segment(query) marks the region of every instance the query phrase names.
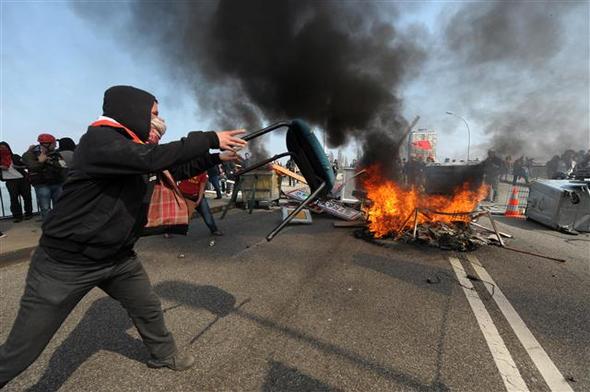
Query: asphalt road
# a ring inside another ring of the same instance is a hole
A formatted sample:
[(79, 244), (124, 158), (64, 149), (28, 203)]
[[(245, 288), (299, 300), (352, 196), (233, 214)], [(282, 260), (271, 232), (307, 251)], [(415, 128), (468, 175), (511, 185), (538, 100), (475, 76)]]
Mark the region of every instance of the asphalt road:
[[(195, 355), (197, 366), (185, 372), (148, 369), (143, 362), (148, 358), (138, 335), (122, 308), (95, 288), (72, 313), (40, 358), (26, 371), (6, 387), (6, 391), (208, 391), (217, 390), (252, 391), (368, 391), (419, 390), (493, 391), (516, 390), (547, 391), (552, 390), (590, 390), (590, 268), (590, 235), (568, 236), (525, 221), (512, 220), (499, 223), (502, 230), (515, 234), (514, 247), (568, 259), (564, 264), (489, 246), (467, 254), (403, 245), (384, 247), (354, 238), (351, 229), (334, 229), (330, 218), (315, 217), (312, 226), (290, 226), (269, 244), (264, 238), (279, 218), (279, 212), (257, 211), (252, 215), (235, 210), (219, 225), (227, 233), (212, 246), (202, 221), (195, 221), (189, 237), (150, 238), (139, 241), (138, 250), (164, 306), (168, 327), (174, 333), (178, 344)], [(0, 341), (5, 340), (14, 319), (23, 288), (27, 262), (0, 269), (2, 308), (0, 315)]]

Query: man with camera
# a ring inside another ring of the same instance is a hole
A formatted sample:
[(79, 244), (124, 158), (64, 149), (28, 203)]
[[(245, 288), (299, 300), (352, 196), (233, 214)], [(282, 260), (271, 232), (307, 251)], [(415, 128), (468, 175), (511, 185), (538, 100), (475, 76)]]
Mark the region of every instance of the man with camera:
[(66, 172), (65, 162), (59, 153), (56, 149), (56, 139), (52, 134), (43, 133), (38, 136), (38, 140), (39, 144), (31, 146), (27, 152), (23, 155), (23, 161), (29, 172), (30, 181), (35, 190), (42, 220), (45, 220), (52, 205), (55, 206), (57, 200), (61, 194)]

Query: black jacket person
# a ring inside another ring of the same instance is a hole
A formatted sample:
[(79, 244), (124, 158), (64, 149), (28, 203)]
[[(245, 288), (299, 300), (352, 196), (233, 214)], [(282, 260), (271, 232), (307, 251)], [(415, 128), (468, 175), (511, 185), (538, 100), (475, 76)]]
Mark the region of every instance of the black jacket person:
[[(25, 170), (26, 166), (19, 155), (13, 153), (7, 142), (0, 142), (0, 180), (5, 182), (10, 198), (10, 209), (15, 222), (19, 222), (23, 220), (23, 207), (24, 207), (24, 218), (28, 219), (32, 218), (33, 214), (31, 190), (28, 174)], [(19, 197), (23, 197), (24, 206), (21, 206)]]
[[(43, 233), (40, 244), (32, 258), (26, 282), (26, 287), (14, 325), (5, 343), (0, 348), (0, 388), (29, 366), (40, 354), (72, 309), (93, 287), (98, 287), (125, 306), (152, 357), (147, 366), (182, 370), (191, 366), (194, 360), (190, 354), (178, 354), (172, 335), (166, 328), (159, 300), (154, 293), (144, 270), (133, 250), (134, 244), (142, 233), (146, 218), (149, 183), (154, 174), (169, 168), (179, 178), (190, 177), (222, 161), (237, 158), (232, 149), (246, 144), (235, 136), (243, 131), (209, 132), (192, 132), (180, 140), (165, 144), (153, 145), (137, 143), (134, 138), (144, 142), (148, 140), (152, 118), (158, 116), (158, 106), (154, 96), (144, 91), (128, 86), (116, 86), (107, 90), (104, 97), (103, 116), (111, 126), (91, 126), (81, 139), (61, 197), (43, 225)], [(209, 154), (210, 147), (231, 150), (221, 154)]]

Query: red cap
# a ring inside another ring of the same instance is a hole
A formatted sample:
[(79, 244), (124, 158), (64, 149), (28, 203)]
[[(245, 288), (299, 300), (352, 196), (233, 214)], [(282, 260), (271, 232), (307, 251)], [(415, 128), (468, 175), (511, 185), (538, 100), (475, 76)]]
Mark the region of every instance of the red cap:
[(37, 139), (39, 143), (54, 143), (56, 140), (54, 136), (50, 134), (44, 133), (45, 134), (40, 134)]

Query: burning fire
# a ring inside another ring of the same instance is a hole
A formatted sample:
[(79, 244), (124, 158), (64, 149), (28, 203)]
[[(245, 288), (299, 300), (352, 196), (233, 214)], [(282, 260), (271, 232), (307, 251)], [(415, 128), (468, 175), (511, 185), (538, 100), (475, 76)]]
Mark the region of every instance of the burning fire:
[[(390, 234), (395, 234), (414, 224), (413, 214), (416, 208), (427, 209), (431, 211), (450, 213), (470, 212), (474, 210), (480, 201), (487, 195), (488, 187), (482, 184), (477, 190), (471, 190), (468, 183), (463, 184), (452, 196), (438, 195), (428, 195), (413, 187), (408, 189), (404, 188), (392, 181), (384, 178), (378, 166), (372, 166), (367, 169), (368, 176), (364, 182), (364, 186), (367, 193), (367, 198), (373, 202), (368, 211), (369, 229), (375, 237), (381, 238)], [(430, 218), (418, 213), (418, 224), (430, 221), (450, 223), (456, 221), (466, 221), (470, 218), (465, 215), (448, 215), (430, 214)]]

